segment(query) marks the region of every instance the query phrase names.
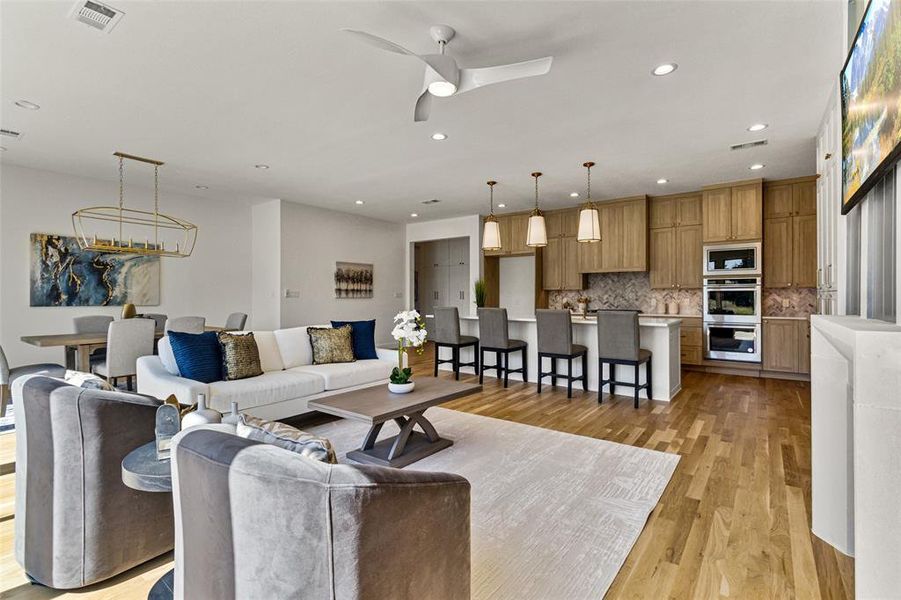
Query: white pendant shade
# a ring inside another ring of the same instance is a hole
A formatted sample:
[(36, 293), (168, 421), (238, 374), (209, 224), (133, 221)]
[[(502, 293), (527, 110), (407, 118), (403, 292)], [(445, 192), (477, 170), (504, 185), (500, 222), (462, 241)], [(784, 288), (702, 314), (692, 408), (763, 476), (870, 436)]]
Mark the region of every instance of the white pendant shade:
[(499, 224), (497, 220), (493, 218), (486, 218), (484, 225), (482, 245), (482, 250), (493, 251), (502, 249), (500, 230)]
[(528, 221), (527, 239), (526, 244), (529, 247), (543, 247), (547, 246), (547, 236), (544, 216), (539, 212), (536, 214), (532, 214)]
[(591, 243), (600, 241), (600, 233), (599, 212), (594, 205), (587, 205), (580, 210), (577, 238), (577, 242)]

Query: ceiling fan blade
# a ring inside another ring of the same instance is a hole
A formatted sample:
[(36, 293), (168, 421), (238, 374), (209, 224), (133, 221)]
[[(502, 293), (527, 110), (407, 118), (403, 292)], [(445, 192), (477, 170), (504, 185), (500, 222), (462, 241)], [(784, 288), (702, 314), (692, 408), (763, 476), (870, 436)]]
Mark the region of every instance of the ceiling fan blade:
[(403, 55), (418, 56), (411, 51), (395, 43), (388, 40), (363, 31), (346, 28), (341, 29), (341, 31), (349, 33), (353, 35), (363, 42), (380, 49)]
[(460, 82), (456, 94), (464, 93), (483, 86), (504, 82), (517, 79), (543, 75), (549, 73), (554, 57), (545, 57), (538, 59), (510, 64), (479, 68), (466, 68), (460, 69)]
[(432, 96), (427, 89), (424, 89), (417, 100), (414, 111), (414, 122), (423, 122), (428, 120), (430, 113), (431, 100)]

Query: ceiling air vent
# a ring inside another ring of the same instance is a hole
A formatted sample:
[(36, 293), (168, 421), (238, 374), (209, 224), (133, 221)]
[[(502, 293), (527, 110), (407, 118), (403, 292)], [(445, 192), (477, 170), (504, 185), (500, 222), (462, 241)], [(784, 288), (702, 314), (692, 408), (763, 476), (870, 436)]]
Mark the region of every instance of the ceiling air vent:
[(23, 134), (19, 132), (7, 129), (0, 129), (0, 135), (13, 139), (17, 140), (22, 138)]
[(730, 150), (744, 150), (767, 145), (769, 141), (766, 139), (759, 140), (753, 141), (745, 143), (735, 144), (730, 146)]
[(109, 33), (115, 26), (124, 14), (123, 12), (104, 4), (90, 0), (79, 0), (73, 7), (69, 14), (69, 18), (76, 20), (89, 26), (97, 30)]
[(436, 198), (435, 198), (427, 200), (421, 202), (425, 205), (436, 204), (440, 202), (440, 200)]

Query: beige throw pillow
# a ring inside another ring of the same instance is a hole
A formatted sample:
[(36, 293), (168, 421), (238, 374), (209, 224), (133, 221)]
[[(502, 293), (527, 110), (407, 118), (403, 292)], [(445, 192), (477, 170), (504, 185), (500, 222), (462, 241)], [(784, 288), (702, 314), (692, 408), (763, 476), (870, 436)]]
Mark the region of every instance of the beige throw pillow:
[(328, 439), (309, 434), (286, 424), (276, 421), (268, 421), (245, 414), (241, 414), (236, 427), (236, 432), (238, 436), (248, 439), (274, 445), (299, 454), (308, 458), (331, 464), (337, 464), (336, 452)]

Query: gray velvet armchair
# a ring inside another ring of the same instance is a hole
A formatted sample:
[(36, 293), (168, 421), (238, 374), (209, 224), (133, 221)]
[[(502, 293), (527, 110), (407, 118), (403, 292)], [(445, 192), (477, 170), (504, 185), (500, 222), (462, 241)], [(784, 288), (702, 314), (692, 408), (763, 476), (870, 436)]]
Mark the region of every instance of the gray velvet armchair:
[(133, 490), (123, 485), (121, 477), (121, 460), (133, 449), (154, 439), (155, 414), (159, 401), (143, 396), (75, 387), (49, 377), (33, 376), (16, 381), (12, 387), (16, 406), (16, 476), (15, 553), (17, 561), (32, 579), (48, 587), (65, 589), (80, 588), (111, 577), (172, 549), (174, 536), (172, 496), (168, 493), (150, 493)]
[(456, 475), (363, 466), (322, 464), (274, 446), (252, 441), (221, 431), (225, 426), (190, 429), (176, 436), (173, 453), (173, 490), (176, 513), (175, 598), (257, 599), (264, 600), (299, 598), (318, 600), (406, 599), (457, 600), (470, 597), (470, 487), (467, 480)]

